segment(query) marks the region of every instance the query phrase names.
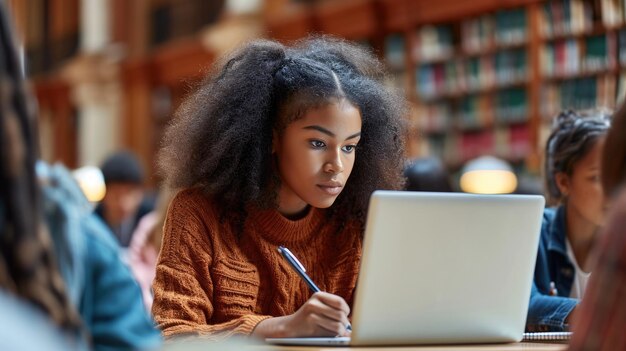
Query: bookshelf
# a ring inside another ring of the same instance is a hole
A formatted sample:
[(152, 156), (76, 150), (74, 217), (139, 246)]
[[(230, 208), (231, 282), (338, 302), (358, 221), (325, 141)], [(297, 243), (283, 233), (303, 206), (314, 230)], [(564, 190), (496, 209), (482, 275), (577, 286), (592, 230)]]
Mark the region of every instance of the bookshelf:
[[(291, 1), (290, 11), (299, 13), (308, 31), (322, 32), (371, 43), (373, 47), (387, 63), (390, 71), (389, 84), (403, 90), (411, 104), (409, 147), (412, 143), (419, 146), (409, 149), (408, 158), (427, 154), (439, 156), (454, 170), (470, 159), (483, 154), (497, 155), (533, 172), (539, 172), (542, 149), (552, 116), (564, 108), (582, 109), (597, 106), (613, 108), (626, 96), (626, 0), (475, 0), (471, 1), (443, 0), (360, 0), (326, 1), (309, 1), (305, 7)], [(294, 39), (287, 30), (286, 16), (278, 11), (270, 15), (269, 32), (273, 37)], [(346, 23), (354, 21), (359, 25), (335, 26), (338, 16)], [(289, 25), (293, 25), (294, 17), (290, 16)]]
[(421, 132), (421, 152), (437, 155), (446, 161), (454, 169), (469, 159), (485, 154), (493, 154), (514, 161), (524, 160), (530, 150), (528, 122), (529, 116), (529, 67), (528, 48), (529, 38), (527, 10), (523, 7), (490, 10), (478, 15), (437, 23), (419, 24), (410, 30), (408, 37), (410, 52), (410, 66), (414, 72), (413, 87), (409, 87), (407, 94), (417, 111), (412, 116), (414, 124)]
[(602, 0), (595, 1), (572, 0), (568, 2), (548, 2), (544, 4), (542, 15), (543, 30), (542, 35), (541, 61), (543, 82), (542, 95), (547, 97), (541, 107), (542, 118), (547, 119), (563, 107), (582, 109), (597, 106), (615, 107), (617, 96), (618, 56), (618, 32), (614, 29), (623, 22), (622, 15), (618, 16), (612, 11), (620, 7), (619, 2)]
[(541, 134), (545, 137), (549, 132), (551, 119), (558, 111), (564, 108), (585, 109), (599, 107), (614, 109), (623, 99), (626, 90), (624, 86), (625, 71), (624, 58), (626, 54), (626, 0), (570, 0), (568, 1), (548, 1), (543, 3), (540, 17), (541, 25), (540, 47), (541, 82), (540, 93), (543, 98), (540, 104)]

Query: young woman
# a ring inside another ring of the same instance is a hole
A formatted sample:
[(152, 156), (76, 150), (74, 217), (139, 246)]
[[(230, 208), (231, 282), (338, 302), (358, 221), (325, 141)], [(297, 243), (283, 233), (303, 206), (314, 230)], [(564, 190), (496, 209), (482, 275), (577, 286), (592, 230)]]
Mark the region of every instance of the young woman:
[(626, 104), (615, 113), (612, 127), (606, 138), (602, 161), (602, 183), (606, 195), (611, 198), (612, 206), (605, 228), (602, 233), (594, 255), (595, 259), (594, 272), (590, 280), (587, 292), (574, 321), (573, 335), (570, 350), (626, 350), (626, 337), (624, 331), (626, 316), (626, 301), (624, 297), (626, 292), (626, 236), (624, 230), (626, 226), (626, 173)]
[[(384, 86), (380, 63), (363, 49), (336, 39), (318, 38), (303, 41), (290, 48), (270, 41), (255, 41), (233, 53), (182, 107), (174, 124), (168, 131), (160, 160), (169, 185), (175, 188), (187, 188), (177, 194), (169, 208), (155, 282), (153, 314), (166, 337), (184, 334), (197, 334), (216, 339), (238, 334), (268, 337), (348, 335), (350, 310), (359, 267), (363, 229), (369, 196), (376, 189), (402, 189), (404, 101)], [(276, 250), (281, 245), (291, 250), (323, 292), (313, 293)]]
[(561, 204), (556, 208), (545, 209), (527, 323), (527, 329), (535, 331), (542, 330), (562, 330), (568, 327), (569, 319), (579, 300), (583, 298), (587, 282), (591, 272), (591, 261), (589, 255), (595, 243), (598, 231), (604, 222), (607, 203), (604, 197), (600, 177), (600, 169), (601, 155), (605, 136), (610, 126), (610, 120), (607, 114), (596, 110), (585, 115), (570, 111), (566, 111), (557, 116), (552, 132), (547, 142), (545, 154), (545, 174), (549, 198)]

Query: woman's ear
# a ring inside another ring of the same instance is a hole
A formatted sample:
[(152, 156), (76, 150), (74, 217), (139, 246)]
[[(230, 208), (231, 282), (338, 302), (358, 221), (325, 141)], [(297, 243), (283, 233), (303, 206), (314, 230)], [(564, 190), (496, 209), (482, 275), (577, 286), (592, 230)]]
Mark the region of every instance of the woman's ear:
[(555, 175), (555, 182), (560, 192), (562, 197), (566, 197), (569, 195), (570, 185), (570, 180), (569, 176), (565, 173), (564, 172), (560, 172), (556, 174)]

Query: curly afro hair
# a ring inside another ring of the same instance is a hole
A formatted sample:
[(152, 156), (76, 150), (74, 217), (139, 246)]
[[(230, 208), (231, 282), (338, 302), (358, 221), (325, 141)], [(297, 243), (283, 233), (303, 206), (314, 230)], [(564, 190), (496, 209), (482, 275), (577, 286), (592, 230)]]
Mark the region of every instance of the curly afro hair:
[(228, 216), (235, 215), (244, 220), (247, 206), (254, 205), (264, 208), (276, 207), (280, 179), (273, 166), (272, 145), (273, 132), (281, 133), (289, 123), (301, 118), (308, 109), (322, 106), (338, 99), (345, 99), (359, 109), (362, 117), (362, 137), (357, 149), (358, 156), (346, 187), (328, 211), (329, 216), (348, 216), (357, 220), (363, 225), (371, 193), (377, 189), (402, 189), (404, 181), (402, 174), (404, 146), (406, 104), (401, 95), (383, 85), (385, 73), (380, 62), (367, 50), (342, 40), (326, 37), (316, 37), (302, 40), (289, 47), (273, 41), (261, 40), (251, 42), (225, 58), (205, 80), (197, 91), (182, 104), (166, 133), (159, 159), (160, 168), (165, 177), (166, 185), (175, 188), (200, 187), (217, 202)]

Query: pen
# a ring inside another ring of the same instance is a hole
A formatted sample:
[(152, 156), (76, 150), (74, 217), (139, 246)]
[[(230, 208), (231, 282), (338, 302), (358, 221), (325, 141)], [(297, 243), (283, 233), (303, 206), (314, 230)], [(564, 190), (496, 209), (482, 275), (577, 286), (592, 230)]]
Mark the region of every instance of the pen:
[(308, 275), (306, 274), (306, 270), (296, 257), (286, 248), (282, 246), (278, 246), (278, 250), (283, 256), (300, 277), (304, 280), (310, 289), (314, 293), (321, 291)]
[[(305, 281), (309, 288), (313, 293), (322, 291), (319, 288), (306, 273), (306, 269), (304, 267), (296, 257), (286, 248), (280, 245), (278, 248), (279, 253), (286, 259), (289, 264), (301, 278)], [(349, 322), (346, 328), (348, 331), (352, 331), (352, 328)]]

